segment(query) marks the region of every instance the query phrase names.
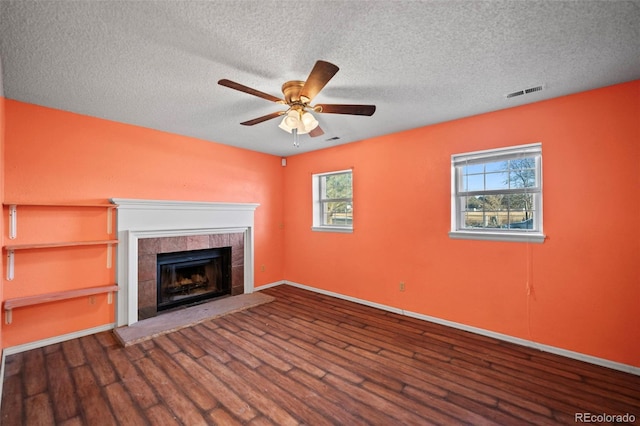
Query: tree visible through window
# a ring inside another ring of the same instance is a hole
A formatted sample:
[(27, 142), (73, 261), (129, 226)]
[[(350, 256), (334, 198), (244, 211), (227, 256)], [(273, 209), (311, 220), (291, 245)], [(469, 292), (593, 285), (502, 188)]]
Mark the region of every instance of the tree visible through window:
[(342, 226), (351, 225), (353, 220), (352, 185), (352, 176), (351, 172), (344, 173), (324, 175), (320, 178), (321, 198), (323, 216), (322, 225)]

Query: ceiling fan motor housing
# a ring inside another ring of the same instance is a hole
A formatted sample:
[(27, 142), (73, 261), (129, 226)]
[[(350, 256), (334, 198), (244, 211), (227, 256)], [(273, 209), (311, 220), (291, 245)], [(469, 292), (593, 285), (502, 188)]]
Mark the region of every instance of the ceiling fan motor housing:
[(304, 104), (300, 98), (300, 92), (305, 83), (304, 81), (292, 80), (284, 83), (282, 87), (282, 91), (284, 95), (285, 100), (289, 106), (294, 106), (291, 104)]

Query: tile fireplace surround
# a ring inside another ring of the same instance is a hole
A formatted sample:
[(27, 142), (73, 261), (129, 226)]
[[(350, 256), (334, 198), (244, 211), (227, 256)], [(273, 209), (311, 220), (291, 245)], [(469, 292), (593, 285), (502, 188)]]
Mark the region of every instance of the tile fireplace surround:
[(231, 274), (230, 295), (244, 294), (244, 233), (224, 233), (216, 234), (155, 238), (138, 238), (138, 319), (153, 317), (157, 314), (158, 289), (157, 276), (157, 262), (158, 254), (182, 252), (205, 249), (226, 248), (231, 249), (231, 259), (230, 270)]
[(237, 266), (243, 265), (242, 272), (235, 274), (244, 278), (243, 289), (238, 288), (238, 278), (234, 278), (235, 294), (253, 292), (254, 281), (253, 277), (254, 267), (254, 213), (259, 204), (251, 203), (224, 203), (130, 199), (112, 198), (111, 202), (117, 205), (117, 229), (119, 242), (118, 249), (117, 275), (120, 288), (118, 293), (116, 319), (117, 326), (132, 325), (138, 321), (139, 275), (139, 241), (146, 239), (165, 239), (175, 242), (194, 243), (205, 237), (211, 240), (230, 238), (231, 234), (242, 239), (244, 247), (243, 260), (237, 259), (233, 262)]

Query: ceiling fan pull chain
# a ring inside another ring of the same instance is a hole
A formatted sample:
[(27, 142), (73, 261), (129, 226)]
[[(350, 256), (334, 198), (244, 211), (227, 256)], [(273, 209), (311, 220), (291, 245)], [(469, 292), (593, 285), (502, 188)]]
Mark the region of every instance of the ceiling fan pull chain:
[(299, 147), (298, 133), (298, 129), (297, 128), (293, 128), (292, 130), (293, 136), (293, 141), (294, 139), (293, 146), (297, 148)]

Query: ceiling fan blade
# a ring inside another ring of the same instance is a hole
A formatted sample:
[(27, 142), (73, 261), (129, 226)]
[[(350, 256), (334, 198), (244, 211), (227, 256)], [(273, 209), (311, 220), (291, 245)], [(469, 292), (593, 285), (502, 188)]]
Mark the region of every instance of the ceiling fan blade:
[(310, 137), (315, 137), (320, 136), (324, 134), (324, 131), (319, 127), (321, 126), (317, 126), (317, 127), (310, 131), (309, 133)]
[(226, 79), (222, 79), (217, 82), (221, 85), (227, 87), (246, 93), (277, 103), (285, 103), (284, 100), (263, 92), (257, 90), (241, 84)]
[(250, 126), (261, 123), (268, 120), (278, 117), (284, 114), (285, 114), (286, 111), (279, 111), (263, 116), (250, 120), (240, 123), (241, 125)]
[(341, 104), (319, 104), (314, 107), (314, 111), (322, 113), (342, 114), (357, 115), (372, 116), (376, 110), (376, 105), (363, 105)]
[(335, 65), (325, 61), (319, 60), (316, 63), (300, 92), (300, 98), (304, 98), (304, 101), (309, 102), (317, 95), (328, 82), (337, 72), (340, 69)]

